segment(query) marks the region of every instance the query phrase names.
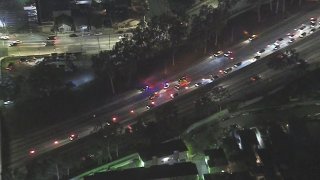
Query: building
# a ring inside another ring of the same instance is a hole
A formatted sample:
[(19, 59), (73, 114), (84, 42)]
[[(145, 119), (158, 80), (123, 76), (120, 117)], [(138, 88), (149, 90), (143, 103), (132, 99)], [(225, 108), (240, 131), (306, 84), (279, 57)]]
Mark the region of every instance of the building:
[(236, 140), (240, 149), (243, 150), (245, 150), (252, 149), (253, 146), (258, 146), (258, 141), (256, 137), (256, 134), (254, 130), (246, 129), (242, 129), (244, 130), (236, 130), (234, 134), (234, 137)]
[(204, 180), (255, 180), (255, 178), (248, 172), (237, 172), (231, 173), (233, 174), (222, 172), (224, 173), (207, 174), (204, 175)]
[(177, 139), (179, 140), (175, 140), (163, 143), (156, 145), (154, 145), (148, 148), (140, 150), (138, 152), (141, 158), (145, 165), (145, 167), (149, 167), (154, 165), (169, 164), (173, 164), (182, 162), (186, 162), (188, 160), (187, 151), (188, 150), (184, 143), (181, 139)]
[(204, 155), (205, 153), (206, 159), (205, 157), (209, 170), (209, 172), (215, 172), (216, 169), (220, 169), (218, 170), (220, 171), (225, 168), (228, 164), (228, 162), (225, 154), (222, 148), (218, 148), (220, 149), (213, 149), (205, 150)]
[(140, 22), (140, 20), (134, 19), (129, 19), (125, 20), (121, 22), (113, 24), (113, 29), (114, 27), (115, 31), (120, 32), (126, 32), (133, 29), (137, 28)]
[(128, 179), (133, 180), (148, 180), (152, 179), (165, 180), (194, 180), (198, 179), (198, 172), (195, 164), (194, 164), (190, 162), (184, 162), (186, 163), (181, 163), (170, 165), (167, 164), (163, 165), (158, 165), (152, 166), (148, 168), (138, 168), (128, 169), (120, 171), (112, 171), (94, 174), (95, 175), (85, 177), (84, 179), (87, 180), (102, 180), (100, 179), (109, 180), (124, 180)]

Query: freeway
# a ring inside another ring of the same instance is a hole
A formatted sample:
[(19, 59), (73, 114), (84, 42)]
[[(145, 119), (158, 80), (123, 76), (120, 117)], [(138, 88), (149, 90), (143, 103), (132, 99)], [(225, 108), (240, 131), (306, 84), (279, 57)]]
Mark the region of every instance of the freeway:
[[(293, 78), (294, 74), (293, 71), (278, 71), (269, 69), (264, 63), (259, 64), (264, 60), (259, 61), (253, 66), (248, 66), (238, 72), (237, 70), (255, 61), (253, 58), (260, 49), (265, 48), (265, 52), (261, 53), (261, 57), (265, 56), (273, 52), (274, 45), (267, 46), (274, 43), (279, 37), (284, 37), (282, 41), (279, 40), (280, 48), (287, 47), (289, 39), (286, 34), (294, 31), (293, 29), (300, 27), (302, 23), (309, 23), (309, 18), (320, 14), (320, 10), (318, 9), (306, 13), (279, 27), (262, 35), (251, 43), (243, 42), (241, 46), (237, 45), (231, 49), (235, 58), (234, 60), (223, 56), (218, 58), (210, 57), (183, 72), (168, 79), (170, 83), (170, 87), (167, 91), (174, 91), (173, 87), (177, 78), (186, 75), (193, 79), (189, 89), (179, 90), (179, 94), (189, 93), (195, 88), (194, 83), (200, 81), (205, 77), (204, 85), (208, 80), (208, 74), (218, 74), (223, 77), (224, 75), (218, 71), (233, 66), (233, 64), (241, 61), (243, 64), (236, 68), (232, 68), (232, 72), (221, 80), (221, 85), (226, 87), (230, 92), (234, 98), (244, 97), (245, 92), (255, 91), (258, 92), (263, 90), (268, 91), (264, 88), (258, 84), (268, 84), (268, 81), (259, 82), (255, 84), (250, 83), (249, 77), (255, 74), (262, 74), (263, 79), (272, 79), (272, 86), (268, 85), (269, 90), (273, 89)], [(10, 144), (11, 155), (9, 165), (11, 167), (19, 166), (30, 159), (28, 153), (31, 148), (36, 151), (31, 157), (47, 152), (64, 145), (70, 143), (68, 136), (71, 132), (79, 135), (79, 138), (84, 137), (90, 134), (99, 121), (105, 124), (110, 122), (113, 116), (116, 120), (123, 123), (128, 122), (139, 114), (146, 112), (145, 106), (148, 102), (148, 96), (155, 91), (159, 91), (160, 96), (156, 101), (156, 106), (170, 100), (170, 95), (162, 90), (163, 82), (159, 81), (150, 92), (140, 93), (137, 91), (131, 91), (118, 97), (113, 101), (105, 106), (94, 112), (95, 116), (92, 116), (92, 112), (57, 125), (48, 129), (44, 129), (14, 140)], [(298, 40), (301, 33), (311, 31), (309, 26), (302, 31), (298, 30), (295, 36), (297, 43), (291, 43), (299, 51), (308, 46), (319, 48), (317, 40), (319, 37), (319, 33), (315, 31), (312, 38), (306, 37), (306, 40)], [(188, 103), (182, 103), (178, 112), (188, 112)], [(179, 95), (178, 99), (184, 100), (193, 103), (188, 97), (184, 98)], [(312, 58), (308, 52), (306, 56)], [(217, 83), (212, 83), (208, 86), (215, 85)], [(319, 54), (318, 55), (311, 55), (319, 58)]]
[[(31, 33), (33, 34), (16, 34), (10, 35), (10, 40), (0, 42), (2, 47), (8, 47), (8, 56), (21, 56), (40, 55), (54, 53), (60, 53), (71, 52), (69, 53), (77, 52), (81, 52), (91, 54), (97, 53), (102, 50), (108, 50), (112, 49), (116, 42), (120, 41), (119, 34), (113, 34), (89, 35), (79, 34), (78, 37), (71, 37), (67, 34), (58, 34), (55, 41), (56, 45), (54, 46), (46, 46), (45, 44), (47, 41), (47, 36)], [(17, 46), (9, 47), (9, 44), (15, 41), (15, 40), (19, 40), (23, 42)]]

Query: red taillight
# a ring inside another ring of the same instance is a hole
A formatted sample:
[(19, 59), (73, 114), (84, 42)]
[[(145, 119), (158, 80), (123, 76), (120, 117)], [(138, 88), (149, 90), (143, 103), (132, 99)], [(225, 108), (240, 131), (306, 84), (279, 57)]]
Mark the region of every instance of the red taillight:
[(29, 154), (33, 155), (31, 154), (35, 154), (35, 150), (31, 150), (30, 149)]
[(115, 118), (114, 116), (112, 119), (113, 122), (116, 122), (117, 120), (116, 116)]

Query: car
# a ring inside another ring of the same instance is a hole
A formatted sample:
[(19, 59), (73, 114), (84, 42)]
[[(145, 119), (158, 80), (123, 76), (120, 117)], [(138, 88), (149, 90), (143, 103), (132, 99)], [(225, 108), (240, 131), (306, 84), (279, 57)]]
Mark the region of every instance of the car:
[(294, 38), (295, 34), (291, 33), (289, 33), (286, 35), (290, 38)]
[(318, 18), (311, 17), (310, 20), (310, 25), (311, 27), (315, 27), (317, 19)]
[(73, 133), (71, 135), (70, 133), (69, 140), (72, 141), (73, 141), (78, 138), (78, 135)]
[(280, 42), (284, 40), (283, 38), (276, 39), (278, 40), (276, 41)]
[(173, 87), (177, 90), (180, 90), (180, 85), (177, 84)]
[(202, 82), (197, 82), (196, 84), (195, 82), (195, 87), (198, 87), (202, 85)]
[(281, 47), (280, 46), (279, 44), (275, 44), (275, 45), (273, 50), (277, 50)]
[(311, 17), (310, 20), (310, 22), (316, 22), (317, 20), (317, 18), (313, 17)]
[(261, 79), (262, 78), (261, 75), (253, 75), (255, 76), (251, 76), (250, 79), (251, 82), (254, 82)]
[(151, 103), (147, 105), (146, 106), (147, 111), (148, 110), (154, 107), (155, 107), (155, 103), (153, 103), (155, 102)]
[(35, 149), (31, 149), (30, 151), (29, 149), (29, 155), (34, 155), (36, 153)]
[(12, 62), (10, 62), (5, 69), (10, 71), (15, 70), (15, 64)]
[(310, 34), (314, 33), (316, 29), (314, 28), (313, 28), (309, 31), (309, 35)]
[(253, 60), (255, 61), (261, 58), (260, 56), (257, 56), (253, 57)]
[(178, 81), (181, 82), (182, 81), (187, 80), (186, 76), (181, 76), (183, 77), (180, 77)]
[(301, 31), (305, 29), (306, 27), (306, 25), (302, 24), (300, 28), (298, 29)]
[(259, 55), (265, 52), (265, 49), (262, 49), (256, 53), (259, 54)]
[(97, 36), (102, 35), (102, 32), (97, 32), (93, 34)]
[(9, 48), (10, 47), (18, 46), (19, 43), (13, 42), (9, 44)]
[(257, 35), (254, 34), (250, 36), (248, 40), (251, 41), (257, 38)]
[(299, 59), (296, 63), (296, 64), (301, 65), (307, 65), (308, 63), (308, 61), (304, 59)]
[(48, 36), (47, 40), (56, 40), (56, 36), (54, 35), (50, 35), (52, 36)]
[(141, 88), (140, 89), (141, 92), (144, 92), (148, 90), (149, 88), (149, 86), (147, 85)]
[(227, 74), (232, 71), (232, 67), (228, 67), (230, 68), (226, 68), (223, 72), (226, 74)]
[(236, 68), (240, 66), (241, 66), (242, 62), (239, 62), (233, 65), (235, 66), (232, 66)]
[(0, 39), (3, 40), (9, 40), (9, 36), (7, 35), (2, 35), (1, 37), (0, 35)]
[(46, 43), (45, 41), (45, 46), (54, 46), (55, 44), (55, 42), (53, 41), (47, 41)]
[(219, 78), (219, 76), (217, 75), (210, 75), (210, 79), (213, 81)]
[(178, 81), (179, 82), (179, 86), (182, 87), (186, 87), (191, 83), (187, 80), (186, 76), (182, 76)]
[(78, 35), (74, 33), (72, 34), (70, 34), (69, 37), (78, 37)]
[(219, 51), (215, 53), (214, 52), (214, 57), (218, 57), (224, 54), (223, 51), (219, 50), (221, 51)]
[(171, 96), (170, 97), (173, 99), (179, 95), (178, 93), (173, 93), (169, 95)]
[(301, 33), (299, 37), (302, 38), (306, 36), (306, 32), (303, 32), (302, 35)]
[(23, 42), (19, 40), (16, 40), (12, 42), (15, 42), (13, 43), (21, 44)]
[(10, 105), (14, 103), (13, 101), (9, 100), (5, 101), (2, 103), (5, 105)]
[(290, 38), (288, 42), (291, 43), (292, 43), (296, 40), (294, 38)]
[(224, 54), (225, 57), (229, 57), (232, 53), (231, 51), (228, 51), (225, 53)]
[(159, 97), (159, 96), (158, 92), (157, 92), (153, 93), (153, 94), (149, 96), (149, 100), (153, 100)]
[(168, 82), (165, 82), (164, 85), (164, 89), (170, 88), (168, 87), (170, 86)]

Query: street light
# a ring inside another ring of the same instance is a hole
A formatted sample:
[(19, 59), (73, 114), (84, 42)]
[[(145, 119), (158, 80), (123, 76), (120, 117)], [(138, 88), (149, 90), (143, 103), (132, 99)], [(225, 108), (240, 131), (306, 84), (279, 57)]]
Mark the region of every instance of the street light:
[(99, 48), (99, 53), (101, 50), (100, 42), (99, 38), (101, 34), (99, 33), (94, 35), (98, 38), (97, 39)]

